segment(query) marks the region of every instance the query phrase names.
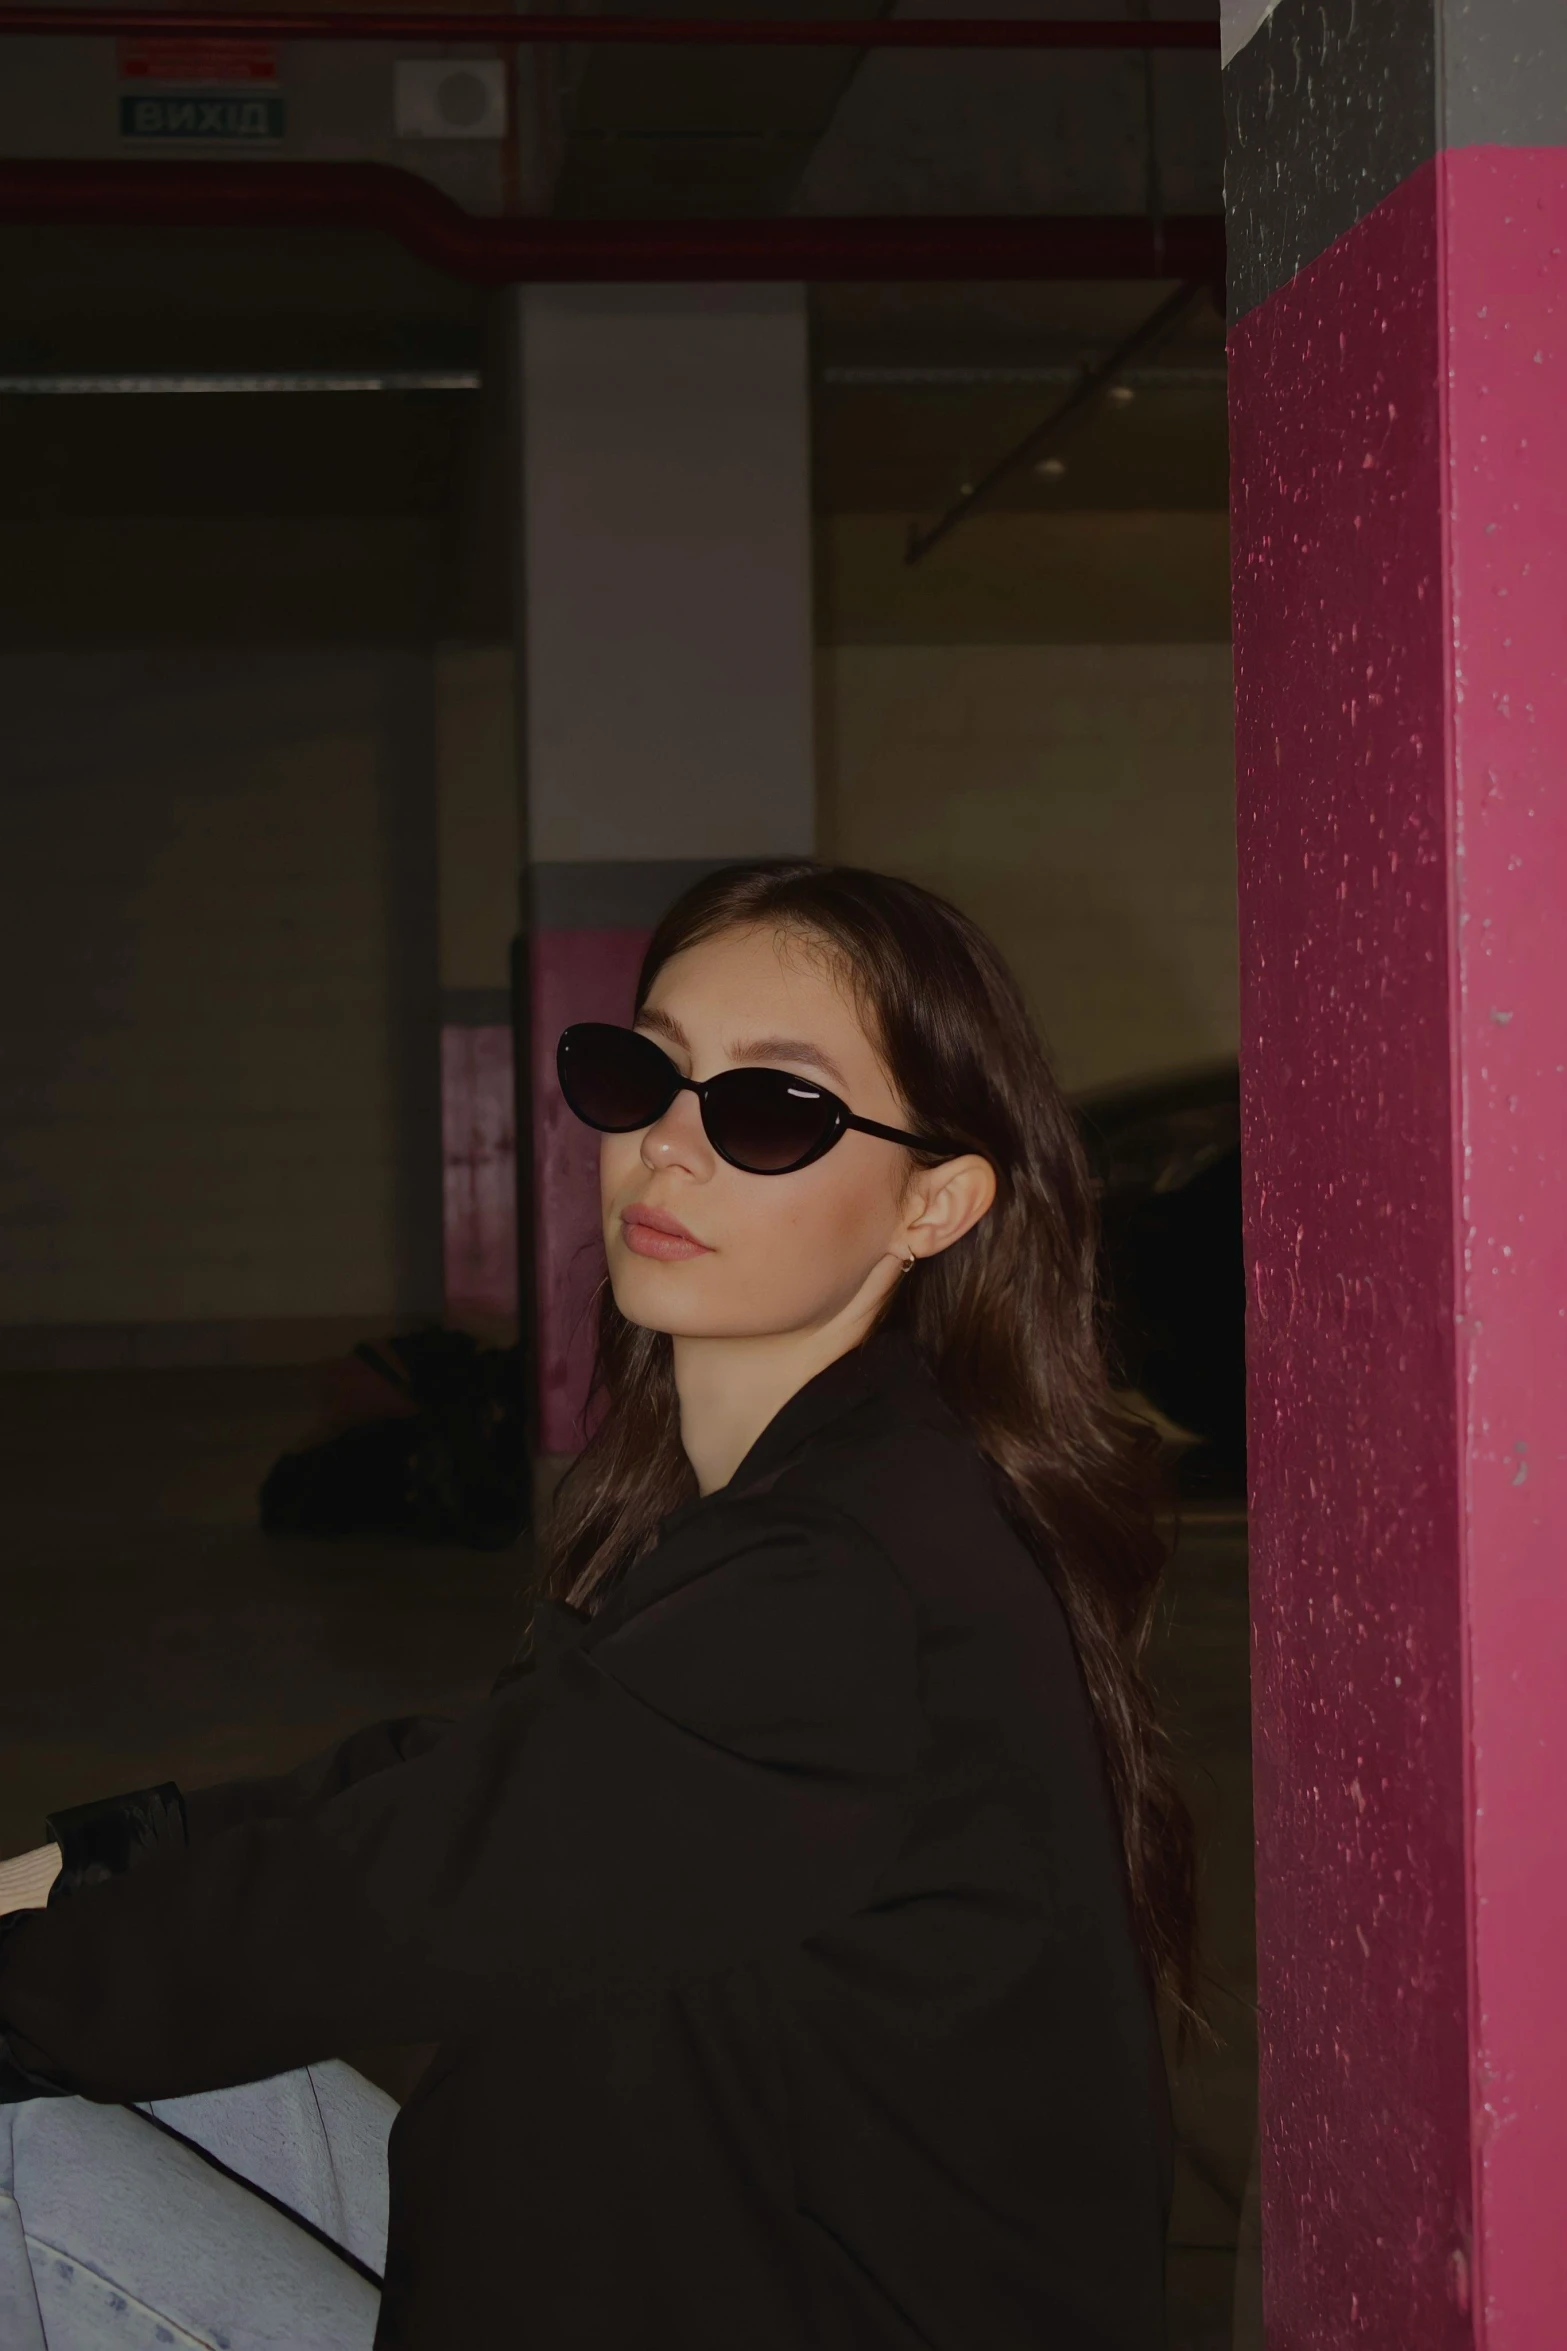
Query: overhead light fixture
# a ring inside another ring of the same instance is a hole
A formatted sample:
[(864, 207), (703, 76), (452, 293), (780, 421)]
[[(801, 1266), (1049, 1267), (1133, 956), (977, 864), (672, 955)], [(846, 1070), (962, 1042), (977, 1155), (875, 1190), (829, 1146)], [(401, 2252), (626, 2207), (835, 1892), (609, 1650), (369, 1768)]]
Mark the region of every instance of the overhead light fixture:
[(395, 369), (391, 370), (219, 371), (116, 373), (21, 373), (0, 375), (0, 396), (95, 396), (232, 394), (292, 394), (474, 391), (481, 387), (482, 375), (472, 370)]
[(1132, 403), (1137, 396), (1135, 387), (1124, 381), (1110, 385), (1107, 392), (1107, 398), (1110, 403), (1123, 407)]
[(1054, 479), (1064, 475), (1067, 469), (1066, 462), (1058, 456), (1051, 456), (1043, 459), (1035, 467), (1036, 473), (1047, 478)]

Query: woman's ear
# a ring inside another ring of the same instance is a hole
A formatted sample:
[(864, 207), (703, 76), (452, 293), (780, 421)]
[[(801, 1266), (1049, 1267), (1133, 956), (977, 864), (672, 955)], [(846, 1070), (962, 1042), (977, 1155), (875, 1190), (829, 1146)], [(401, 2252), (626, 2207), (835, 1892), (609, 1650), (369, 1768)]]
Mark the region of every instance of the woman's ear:
[(951, 1246), (978, 1223), (994, 1203), (997, 1187), (994, 1169), (985, 1158), (969, 1153), (920, 1174), (916, 1179), (910, 1214), (904, 1228), (906, 1250), (918, 1257), (932, 1256)]

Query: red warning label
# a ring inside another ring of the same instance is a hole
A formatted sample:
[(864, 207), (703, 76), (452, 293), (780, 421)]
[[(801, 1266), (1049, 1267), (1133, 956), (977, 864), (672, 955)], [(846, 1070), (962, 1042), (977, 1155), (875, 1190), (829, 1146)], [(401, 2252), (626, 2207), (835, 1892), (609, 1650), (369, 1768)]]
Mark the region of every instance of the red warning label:
[(275, 85), (278, 80), (277, 43), (249, 38), (139, 37), (118, 42), (118, 76), (125, 81), (196, 85)]

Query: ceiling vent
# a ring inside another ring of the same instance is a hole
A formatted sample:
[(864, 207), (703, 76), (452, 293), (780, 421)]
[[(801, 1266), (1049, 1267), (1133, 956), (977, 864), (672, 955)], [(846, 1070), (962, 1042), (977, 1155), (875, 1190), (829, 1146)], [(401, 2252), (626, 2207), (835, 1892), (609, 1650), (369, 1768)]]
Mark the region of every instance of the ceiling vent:
[(398, 137), (429, 139), (501, 139), (507, 129), (507, 80), (504, 60), (400, 60), (395, 65), (394, 120)]

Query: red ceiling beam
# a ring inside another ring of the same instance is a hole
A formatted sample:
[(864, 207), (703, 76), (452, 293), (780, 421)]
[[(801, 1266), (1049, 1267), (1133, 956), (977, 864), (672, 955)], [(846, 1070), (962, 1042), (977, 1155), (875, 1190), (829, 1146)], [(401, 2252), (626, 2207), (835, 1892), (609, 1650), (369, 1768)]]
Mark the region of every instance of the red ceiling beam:
[(1218, 49), (1218, 20), (986, 18), (877, 18), (873, 19), (520, 15), (378, 8), (196, 11), (176, 7), (131, 9), (65, 5), (0, 8), (0, 35), (190, 39), (369, 40), (506, 45), (556, 43), (592, 45), (1039, 49), (1066, 50)]
[(31, 225), (323, 227), (380, 229), (438, 268), (473, 282), (708, 281), (916, 281), (965, 279), (1186, 279), (1220, 283), (1224, 265), (1224, 225), (1219, 215), (1173, 217), (1156, 226), (1137, 216), (988, 216), (723, 219), (614, 221), (474, 216), (411, 172), (373, 163), (113, 161), (7, 161), (0, 164), (0, 222)]

